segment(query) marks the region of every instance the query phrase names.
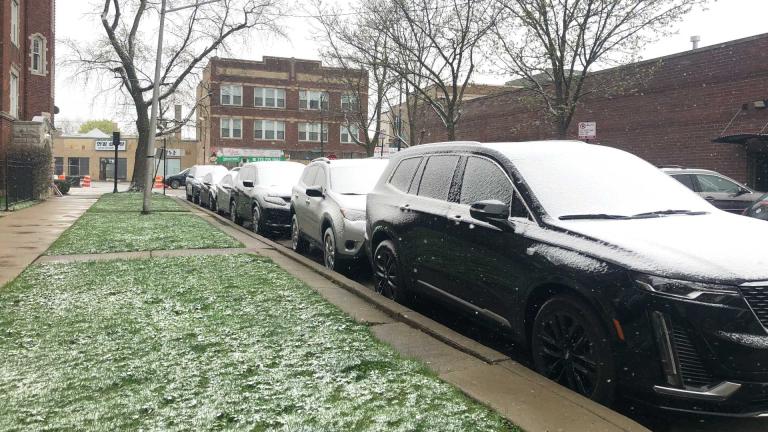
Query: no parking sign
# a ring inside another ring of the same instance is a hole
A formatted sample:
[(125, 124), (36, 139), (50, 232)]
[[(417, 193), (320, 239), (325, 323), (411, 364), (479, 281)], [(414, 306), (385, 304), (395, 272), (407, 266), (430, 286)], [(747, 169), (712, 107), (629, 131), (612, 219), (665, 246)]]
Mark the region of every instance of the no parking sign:
[(578, 125), (578, 133), (580, 139), (587, 139), (587, 140), (596, 138), (596, 122), (580, 122)]

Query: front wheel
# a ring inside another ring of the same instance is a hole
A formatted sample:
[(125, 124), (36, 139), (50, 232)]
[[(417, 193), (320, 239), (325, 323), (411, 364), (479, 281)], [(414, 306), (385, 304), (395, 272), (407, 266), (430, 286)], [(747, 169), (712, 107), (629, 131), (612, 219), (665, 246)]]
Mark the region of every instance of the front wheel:
[(262, 219), (262, 215), (260, 209), (258, 205), (254, 205), (252, 212), (252, 231), (256, 234), (263, 235), (267, 234), (266, 233), (265, 225)]
[(177, 180), (172, 180), (170, 183), (170, 187), (173, 189), (178, 189), (180, 185), (180, 182)]
[(548, 378), (597, 402), (608, 405), (613, 401), (616, 384), (615, 368), (607, 331), (590, 306), (576, 297), (567, 295), (559, 295), (550, 299), (542, 306), (535, 319), (532, 331), (532, 355), (537, 371)]
[(230, 215), (231, 221), (238, 225), (242, 224), (242, 218), (240, 218), (237, 214), (236, 205), (234, 201), (233, 200), (230, 204)]
[(324, 264), (326, 268), (336, 271), (343, 267), (343, 262), (337, 251), (335, 235), (332, 227), (328, 227), (325, 231), (323, 237), (323, 242)]
[(401, 303), (407, 301), (409, 297), (408, 291), (405, 285), (405, 280), (404, 275), (394, 243), (390, 240), (385, 240), (378, 244), (373, 256), (375, 291), (384, 296)]
[(217, 202), (216, 200), (212, 194), (210, 194), (209, 197), (209, 207), (211, 211), (219, 213), (218, 212), (217, 206)]
[(292, 219), (291, 228), (291, 232), (292, 248), (295, 252), (299, 253), (303, 253), (307, 251), (308, 247), (307, 243), (302, 234), (300, 228), (296, 214), (293, 214)]

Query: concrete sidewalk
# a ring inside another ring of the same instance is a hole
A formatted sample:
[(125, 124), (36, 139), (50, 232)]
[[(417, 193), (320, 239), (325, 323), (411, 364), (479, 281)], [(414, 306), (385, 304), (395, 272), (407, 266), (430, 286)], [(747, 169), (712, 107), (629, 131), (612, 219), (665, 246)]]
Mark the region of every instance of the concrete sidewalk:
[(73, 190), (72, 194), (61, 197), (52, 197), (41, 203), (30, 207), (8, 213), (0, 217), (0, 287), (11, 281), (48, 249), (50, 245), (88, 209), (96, 202), (101, 193), (85, 189)]
[[(422, 361), (442, 379), (452, 384), (471, 397), (491, 407), (515, 424), (528, 431), (648, 431), (645, 427), (607, 408), (577, 394), (533, 372), (506, 356), (460, 334), (416, 312), (375, 293), (362, 285), (322, 266), (274, 242), (233, 224), (229, 220), (189, 204), (193, 211), (246, 245), (256, 253), (268, 257), (359, 322), (368, 326), (376, 337), (404, 355)], [(261, 247), (254, 247), (253, 240), (263, 243)]]

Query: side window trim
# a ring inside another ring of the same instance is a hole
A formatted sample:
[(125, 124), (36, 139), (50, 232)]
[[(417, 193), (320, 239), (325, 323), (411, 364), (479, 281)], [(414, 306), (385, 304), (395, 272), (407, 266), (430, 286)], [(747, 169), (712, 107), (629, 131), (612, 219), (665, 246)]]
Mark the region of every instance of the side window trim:
[[(422, 172), (418, 188), (415, 194), (420, 197), (437, 201), (450, 203), (451, 193), (452, 189), (454, 185), (456, 173), (459, 166), (461, 162), (463, 156), (459, 154), (449, 153), (436, 153), (432, 154), (425, 158), (427, 160), (423, 163), (425, 167)], [(459, 158), (454, 166), (454, 171), (451, 177), (451, 183), (448, 188), (448, 197), (445, 199), (441, 199), (419, 194), (421, 191), (421, 180), (423, 180), (423, 176), (426, 171), (426, 167), (429, 163), (429, 160), (435, 157), (447, 157), (454, 156)]]
[[(476, 154), (468, 154), (470, 155), (465, 155), (460, 177), (458, 177), (458, 193), (460, 194), (463, 182), (464, 170), (466, 167), (466, 163), (469, 157), (477, 157), (491, 162), (503, 173), (512, 188), (513, 192), (512, 200), (510, 203), (510, 213), (511, 215), (513, 203), (515, 199), (519, 199), (523, 204), (528, 214), (527, 220), (536, 221), (533, 213), (530, 207), (514, 184), (514, 182), (504, 168), (496, 161), (484, 155)], [(456, 204), (469, 207), (469, 204), (462, 204), (457, 201)]]
[(405, 158), (401, 160), (398, 164), (392, 171), (386, 183), (391, 185), (397, 189), (392, 183), (393, 178), (400, 167), (407, 161), (414, 159), (420, 159), (418, 164), (407, 185), (404, 191), (400, 191), (408, 194), (415, 178), (418, 173), (425, 158), (422, 156), (415, 156), (413, 157)]

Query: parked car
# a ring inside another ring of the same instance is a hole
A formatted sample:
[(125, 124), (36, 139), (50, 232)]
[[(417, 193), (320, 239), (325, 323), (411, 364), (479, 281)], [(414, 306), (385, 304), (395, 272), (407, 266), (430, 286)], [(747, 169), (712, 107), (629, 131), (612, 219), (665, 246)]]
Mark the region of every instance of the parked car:
[[(207, 207), (216, 212), (216, 187), (230, 171), (227, 171), (225, 167), (221, 167), (225, 169), (217, 169), (210, 172), (204, 176), (200, 188), (199, 200), (202, 207)], [(239, 171), (239, 167), (234, 169)]]
[(186, 186), (186, 181), (187, 175), (190, 170), (190, 167), (178, 173), (170, 176), (165, 177), (164, 181), (167, 186), (173, 189), (177, 189), (182, 186)]
[(371, 190), (388, 164), (388, 159), (361, 159), (331, 160), (323, 158), (314, 161), (306, 167), (300, 181), (293, 188), (291, 204), (292, 220), (292, 245), (294, 250), (301, 252), (311, 244), (322, 248), (326, 267), (333, 270), (339, 270), (364, 255), (365, 211), (367, 193)]
[(274, 231), (288, 230), (290, 226), (290, 194), (291, 188), (298, 180), (305, 166), (299, 162), (277, 161), (246, 163), (240, 170), (238, 182), (234, 190), (234, 198), (230, 203), (230, 210), (231, 219), (238, 224), (242, 224), (244, 220), (250, 221), (254, 232), (262, 234), (268, 234)]
[(751, 189), (725, 176), (714, 171), (699, 169), (692, 169), (680, 167), (663, 167), (662, 170), (695, 192), (718, 208), (733, 213), (742, 214), (747, 207), (758, 199), (762, 194)]
[(761, 196), (758, 200), (744, 210), (744, 215), (757, 219), (768, 220), (768, 194), (766, 194)]
[(216, 170), (223, 170), (226, 172), (226, 167), (218, 165), (195, 165), (190, 168), (187, 174), (185, 187), (186, 189), (186, 196), (187, 200), (199, 204), (200, 192), (203, 179), (205, 175)]
[(230, 203), (234, 197), (234, 190), (239, 178), (240, 167), (235, 167), (216, 185), (215, 202), (215, 210), (220, 214), (229, 214), (230, 207)]
[(768, 223), (720, 211), (645, 161), (618, 149), (575, 142), (450, 143), (412, 147), (394, 156), (367, 200), (367, 238), (377, 291), (399, 301), (414, 295), (466, 312), (470, 318), (506, 331), (515, 343), (530, 350), (536, 371), (594, 400), (609, 404), (619, 392), (632, 400), (678, 411), (749, 417), (768, 414), (768, 362), (765, 355), (768, 344), (768, 258), (762, 249), (768, 240)]

